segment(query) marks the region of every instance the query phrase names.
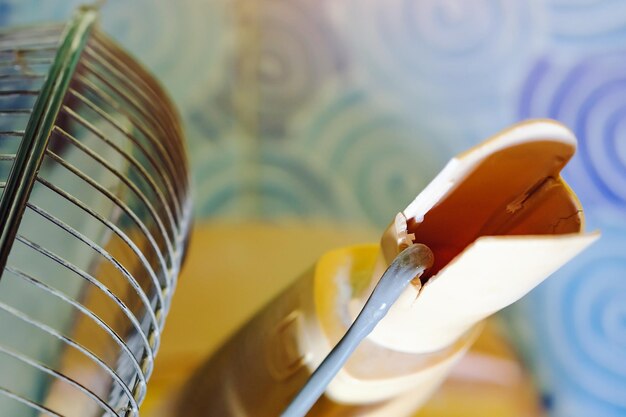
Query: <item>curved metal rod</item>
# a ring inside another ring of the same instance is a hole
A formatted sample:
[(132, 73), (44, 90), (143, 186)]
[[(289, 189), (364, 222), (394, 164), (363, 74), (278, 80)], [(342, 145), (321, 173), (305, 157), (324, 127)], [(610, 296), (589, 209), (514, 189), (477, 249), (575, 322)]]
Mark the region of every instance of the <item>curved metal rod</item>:
[(49, 326), (34, 319), (25, 314), (21, 311), (14, 308), (0, 301), (0, 309), (1, 309), (25, 322), (58, 339), (64, 343), (75, 348), (103, 369), (122, 389), (128, 398), (131, 404), (131, 409), (135, 417), (138, 413), (138, 405), (128, 386), (124, 382), (118, 374), (107, 364), (103, 361), (89, 349), (62, 334)]

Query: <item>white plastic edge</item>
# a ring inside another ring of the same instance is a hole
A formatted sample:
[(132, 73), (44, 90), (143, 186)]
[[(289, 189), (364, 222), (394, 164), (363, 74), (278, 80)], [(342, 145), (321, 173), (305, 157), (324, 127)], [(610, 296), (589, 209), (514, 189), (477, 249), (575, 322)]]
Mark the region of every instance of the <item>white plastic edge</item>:
[(497, 151), (520, 144), (545, 140), (558, 141), (577, 147), (577, 142), (575, 136), (569, 129), (555, 121), (545, 120), (531, 120), (511, 127), (468, 151), (451, 159), (442, 170), (406, 208), (403, 213), (407, 219), (414, 218), (421, 221), (426, 213), (446, 195), (484, 160)]
[(410, 290), (405, 292), (370, 335), (369, 339), (382, 346), (396, 350), (414, 353), (432, 352), (450, 345), (474, 324), (518, 300), (596, 240), (599, 232), (586, 234), (548, 235), (544, 236), (510, 236), (480, 237), (424, 286), (418, 298)]

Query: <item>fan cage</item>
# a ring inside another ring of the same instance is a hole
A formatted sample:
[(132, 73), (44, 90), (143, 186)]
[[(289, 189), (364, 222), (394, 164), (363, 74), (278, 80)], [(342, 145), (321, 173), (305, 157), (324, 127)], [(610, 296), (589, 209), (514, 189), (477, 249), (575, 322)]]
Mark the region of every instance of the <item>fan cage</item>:
[(186, 245), (191, 214), (188, 167), (180, 121), (168, 97), (151, 75), (97, 28), (97, 11), (83, 7), (69, 24), (18, 28), (0, 33), (0, 275), (0, 414), (26, 416), (137, 416), (144, 397)]

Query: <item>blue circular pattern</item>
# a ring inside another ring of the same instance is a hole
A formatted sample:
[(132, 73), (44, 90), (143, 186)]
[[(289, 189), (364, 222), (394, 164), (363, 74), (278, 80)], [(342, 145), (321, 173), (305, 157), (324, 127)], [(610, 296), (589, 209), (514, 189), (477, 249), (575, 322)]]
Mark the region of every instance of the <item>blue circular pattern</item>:
[(616, 206), (626, 208), (626, 124), (626, 51), (590, 56), (572, 63), (549, 59), (539, 60), (530, 73), (522, 90), (520, 102), (520, 114), (521, 118), (534, 117), (550, 117), (561, 121), (572, 128), (579, 141), (579, 151), (565, 171), (565, 176), (586, 204), (596, 205), (608, 202)]
[(298, 157), (277, 150), (263, 149), (257, 164), (253, 165), (224, 149), (212, 149), (216, 157), (211, 160), (203, 159), (202, 164), (196, 171), (195, 181), (200, 195), (196, 202), (197, 214), (203, 217), (224, 217), (273, 219), (278, 218), (307, 218), (346, 219), (348, 212), (342, 204), (340, 195), (330, 180)]
[(222, 2), (211, 1), (179, 0), (175, 1), (161, 0), (135, 0), (131, 1), (119, 0), (108, 0), (102, 7), (102, 25), (105, 32), (117, 40), (153, 72), (166, 87), (179, 106), (184, 107), (189, 99), (201, 88), (214, 84), (221, 77), (219, 71), (232, 35), (228, 23), (228, 6)]
[(540, 41), (541, 8), (536, 1), (481, 0), (469, 2), (465, 0), (391, 0), (383, 2), (376, 0), (347, 0), (333, 5), (333, 14), (338, 30), (346, 40), (348, 46), (357, 54), (356, 59), (385, 86), (393, 86), (399, 90), (399, 94), (411, 93), (413, 98), (439, 100), (445, 97), (466, 98), (492, 95), (494, 87), (502, 87), (501, 81), (515, 75), (515, 67), (529, 55)]
[(424, 132), (398, 110), (395, 104), (357, 89), (336, 96), (330, 88), (329, 95), (320, 98), (312, 115), (304, 124), (295, 126), (296, 131), (304, 132), (303, 139), (295, 143), (310, 162), (323, 170), (335, 181), (342, 184), (342, 188), (355, 196), (354, 213), (362, 211), (368, 222), (381, 226), (387, 225), (396, 213), (408, 205), (445, 163), (446, 156), (445, 147), (432, 140), (425, 140)]
[(574, 49), (587, 48), (603, 49), (621, 47), (626, 39), (626, 2), (616, 0), (547, 0), (545, 2), (551, 37), (559, 47), (568, 46)]
[(311, 2), (303, 0), (271, 1), (260, 4), (255, 0), (245, 0), (235, 9), (238, 41), (231, 50), (229, 59), (225, 60), (222, 84), (209, 100), (223, 107), (227, 106), (235, 117), (251, 134), (262, 138), (277, 139), (285, 138), (286, 126), (294, 115), (313, 98), (328, 79), (334, 79), (346, 69), (346, 55), (321, 7), (314, 7)]
[(597, 243), (535, 290), (516, 311), (517, 315), (531, 321), (532, 337), (525, 340), (534, 358), (538, 374), (547, 390), (551, 391), (553, 414), (559, 417), (580, 417), (592, 415), (613, 416), (624, 415), (626, 411), (626, 311), (626, 254), (626, 222), (619, 213), (593, 212), (595, 218), (603, 219), (598, 225), (604, 234)]

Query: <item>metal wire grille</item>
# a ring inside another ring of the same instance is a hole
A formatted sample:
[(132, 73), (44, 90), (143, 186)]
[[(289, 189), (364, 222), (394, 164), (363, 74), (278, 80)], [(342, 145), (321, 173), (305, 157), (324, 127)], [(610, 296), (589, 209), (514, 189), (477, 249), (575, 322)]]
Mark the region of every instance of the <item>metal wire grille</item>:
[(16, 31), (0, 33), (0, 195), (2, 194), (7, 177), (31, 113), (35, 101), (39, 94), (49, 68), (55, 56), (59, 39), (63, 30), (63, 26), (43, 26), (36, 28), (29, 28)]
[[(0, 34), (0, 181), (3, 192), (0, 204), (5, 262), (0, 282), (0, 415), (14, 416), (136, 416), (149, 378), (181, 262), (189, 225), (188, 169), (178, 119), (161, 87), (131, 58), (93, 26), (94, 12), (85, 8), (66, 28), (56, 26), (15, 30)], [(25, 186), (29, 189), (21, 205), (15, 202)], [(38, 169), (31, 170), (24, 157), (29, 156)], [(21, 212), (17, 217), (8, 207)]]

